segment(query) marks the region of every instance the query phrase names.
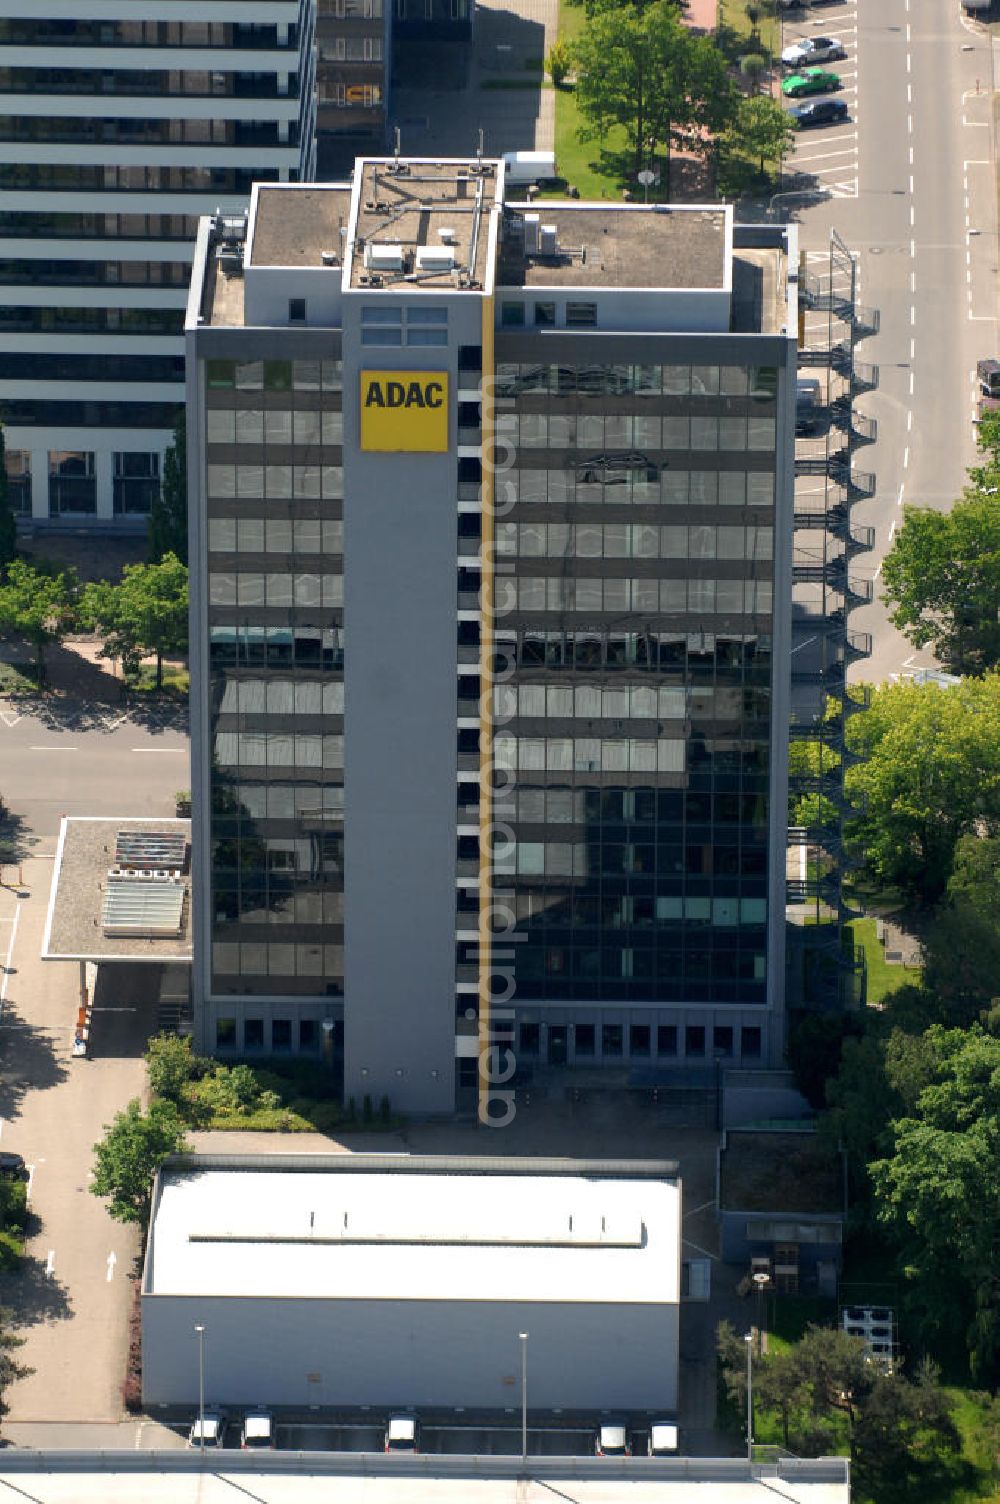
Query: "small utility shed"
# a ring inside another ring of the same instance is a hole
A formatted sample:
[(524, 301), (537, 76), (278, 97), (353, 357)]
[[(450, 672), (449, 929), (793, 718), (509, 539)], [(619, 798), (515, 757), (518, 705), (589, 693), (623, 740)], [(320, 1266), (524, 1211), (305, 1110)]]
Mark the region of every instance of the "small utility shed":
[(767, 1273), (777, 1294), (818, 1287), (825, 1294), (840, 1263), (846, 1208), (845, 1172), (842, 1151), (822, 1148), (814, 1132), (805, 1124), (800, 1130), (725, 1130), (717, 1162), (717, 1195), (723, 1261)]
[(658, 1410), (669, 1417), (677, 1407), (681, 1192), (674, 1163), (337, 1154), (326, 1156), (195, 1156), (168, 1165), (157, 1180), (142, 1288), (144, 1404), (192, 1406), (198, 1399), (199, 1349), (195, 1325), (205, 1326), (205, 1402), (215, 1405), (430, 1407), (499, 1410), (519, 1404), (520, 1332), (529, 1332), (531, 1408)]

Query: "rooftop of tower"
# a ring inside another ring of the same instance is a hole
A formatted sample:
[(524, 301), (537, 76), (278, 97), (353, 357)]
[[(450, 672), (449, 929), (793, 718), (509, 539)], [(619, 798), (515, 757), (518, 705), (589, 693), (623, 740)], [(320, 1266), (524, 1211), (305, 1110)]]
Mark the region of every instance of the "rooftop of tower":
[(355, 170), (357, 205), (349, 272), (351, 288), (482, 290), (488, 279), (491, 210), (496, 206), (500, 163), (492, 159), (458, 159), (446, 161), (393, 158), (358, 160)]

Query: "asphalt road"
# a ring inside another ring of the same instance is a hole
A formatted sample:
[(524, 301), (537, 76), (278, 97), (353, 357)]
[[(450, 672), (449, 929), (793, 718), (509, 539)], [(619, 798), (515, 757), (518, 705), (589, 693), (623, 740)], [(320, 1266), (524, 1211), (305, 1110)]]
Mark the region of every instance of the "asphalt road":
[(784, 24), (785, 42), (810, 33), (842, 37), (849, 54), (841, 68), (852, 121), (847, 125), (804, 133), (789, 169), (814, 174), (827, 196), (818, 201), (788, 200), (812, 264), (818, 265), (834, 228), (860, 257), (860, 301), (881, 311), (880, 333), (859, 346), (859, 359), (880, 366), (880, 388), (859, 400), (858, 409), (879, 421), (878, 442), (858, 453), (856, 466), (877, 473), (877, 495), (853, 508), (853, 521), (875, 527), (875, 552), (857, 557), (851, 573), (875, 580), (875, 601), (851, 614), (851, 629), (873, 633), (873, 657), (853, 668), (852, 678), (879, 681), (933, 664), (929, 654), (918, 654), (891, 625), (879, 596), (878, 572), (906, 503), (947, 509), (960, 494), (967, 467), (974, 462), (975, 363), (979, 357), (997, 354), (997, 224), (989, 101), (993, 79), (988, 31), (965, 18), (956, 0), (840, 0), (805, 10)]

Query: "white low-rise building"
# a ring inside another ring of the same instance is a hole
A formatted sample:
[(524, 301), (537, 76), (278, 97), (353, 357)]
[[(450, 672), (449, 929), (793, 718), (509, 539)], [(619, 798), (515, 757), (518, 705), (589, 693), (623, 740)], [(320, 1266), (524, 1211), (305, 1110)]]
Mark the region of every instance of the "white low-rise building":
[(528, 1332), (530, 1409), (656, 1411), (669, 1416), (677, 1407), (681, 1189), (673, 1163), (479, 1159), (374, 1155), (288, 1156), (277, 1158), (194, 1157), (163, 1169), (157, 1186), (143, 1282), (143, 1394), (146, 1405), (193, 1405), (198, 1401), (200, 1346), (195, 1327), (203, 1326), (205, 1403), (336, 1408), (360, 1406), (502, 1411), (520, 1405), (521, 1332)]

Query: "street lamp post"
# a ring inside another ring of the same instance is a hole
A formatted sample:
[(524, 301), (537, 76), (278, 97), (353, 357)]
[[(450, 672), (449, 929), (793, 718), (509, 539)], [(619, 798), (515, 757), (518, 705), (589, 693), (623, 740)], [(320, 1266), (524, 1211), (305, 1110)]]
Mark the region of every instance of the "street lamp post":
[(194, 1329), (198, 1337), (199, 1351), (199, 1450), (203, 1452), (205, 1444), (205, 1350), (204, 1346), (205, 1328), (203, 1324), (196, 1324)]
[(521, 1347), (521, 1376), (522, 1448), (522, 1466), (526, 1468), (527, 1464), (527, 1364), (528, 1332), (523, 1331), (518, 1334)]
[(753, 1335), (752, 1331), (745, 1335), (747, 1362), (747, 1408), (746, 1421), (747, 1443), (747, 1462), (752, 1462), (753, 1437), (752, 1432), (752, 1357)]

